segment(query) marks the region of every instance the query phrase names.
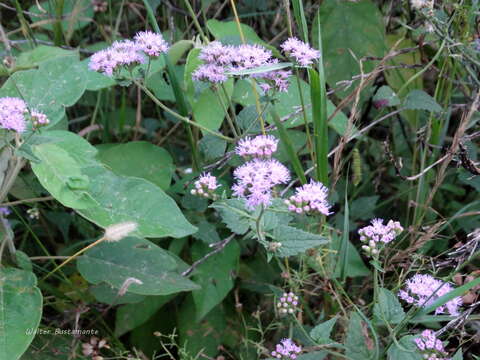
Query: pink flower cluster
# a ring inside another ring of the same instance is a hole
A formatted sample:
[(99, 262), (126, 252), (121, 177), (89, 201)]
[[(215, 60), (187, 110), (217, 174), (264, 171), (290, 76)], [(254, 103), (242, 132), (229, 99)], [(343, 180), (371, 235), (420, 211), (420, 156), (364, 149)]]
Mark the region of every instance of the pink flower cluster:
[(295, 189), (295, 194), (285, 201), (286, 205), (288, 205), (288, 209), (293, 212), (300, 214), (304, 213), (309, 214), (319, 213), (325, 215), (330, 215), (330, 206), (327, 200), (328, 196), (328, 189), (322, 183), (311, 180), (310, 183), (304, 185)]
[(89, 66), (91, 70), (103, 73), (108, 76), (111, 76), (121, 68), (124, 67), (134, 66), (145, 62), (145, 55), (152, 57), (158, 57), (159, 55), (168, 51), (168, 45), (161, 35), (148, 31), (138, 33), (134, 36), (135, 41), (130, 40), (116, 41), (108, 48), (95, 53), (90, 59)]
[[(199, 55), (199, 59), (203, 60), (204, 64), (199, 66), (192, 74), (193, 80), (210, 82), (215, 84), (225, 82), (228, 78), (227, 73), (257, 68), (278, 63), (278, 59), (273, 58), (271, 51), (259, 45), (244, 44), (239, 46), (234, 46), (224, 45), (217, 41), (214, 41), (203, 47)], [(288, 78), (292, 73), (289, 71), (282, 71), (281, 70), (252, 74), (252, 77), (266, 81), (261, 84), (263, 90), (267, 91), (273, 88), (278, 91), (287, 91), (288, 87)]]
[(398, 221), (389, 220), (386, 225), (383, 224), (384, 220), (379, 218), (371, 220), (371, 225), (359, 229), (358, 233), (362, 242), (367, 242), (372, 241), (377, 242), (388, 243), (392, 241), (403, 231), (403, 227), (401, 225)]
[(247, 207), (252, 209), (261, 204), (266, 206), (270, 204), (272, 196), (272, 191), (275, 186), (287, 183), (290, 178), (289, 170), (283, 165), (275, 159), (265, 160), (256, 158), (235, 169), (234, 176), (237, 182), (232, 188), (234, 195), (246, 199)]
[(441, 340), (437, 339), (435, 332), (431, 330), (424, 330), (419, 337), (414, 339), (414, 341), (418, 348), (422, 353), (424, 358), (428, 360), (450, 360), (445, 356), (449, 354), (445, 350), (445, 349)]
[(278, 311), (282, 314), (292, 314), (297, 310), (298, 300), (298, 296), (291, 292), (287, 293), (284, 293), (277, 304)]
[(209, 173), (205, 173), (200, 176), (198, 180), (195, 181), (194, 185), (194, 189), (191, 190), (191, 194), (201, 196), (207, 198), (211, 198), (215, 200), (218, 196), (214, 193), (216, 189), (221, 186), (217, 182), (217, 178)]
[(0, 99), (0, 127), (4, 129), (11, 130), (21, 133), (25, 131), (26, 127), (25, 115), (28, 111), (26, 103), (22, 99), (14, 97), (4, 97)]
[(254, 158), (270, 158), (274, 152), (276, 152), (278, 144), (278, 140), (274, 136), (268, 135), (261, 135), (254, 138), (247, 137), (239, 141), (235, 150), (236, 154), (247, 159)]
[(271, 352), (271, 355), (275, 358), (284, 360), (291, 359), (293, 360), (297, 358), (298, 354), (300, 354), (302, 350), (302, 348), (294, 343), (291, 339), (285, 338), (287, 339), (282, 339), (280, 343), (276, 345), (276, 346), (275, 350)]
[(288, 57), (292, 58), (299, 64), (303, 66), (308, 66), (312, 64), (314, 60), (318, 59), (320, 56), (320, 52), (312, 48), (306, 43), (294, 37), (291, 37), (281, 44), (280, 46)]
[[(428, 307), (440, 297), (454, 290), (453, 286), (449, 283), (436, 279), (430, 275), (426, 274), (416, 274), (410, 279), (406, 281), (405, 288), (399, 291), (398, 295), (400, 298), (408, 303), (418, 307)], [(463, 302), (461, 297), (455, 297), (455, 298), (440, 306), (435, 310), (435, 314), (448, 313), (453, 316), (457, 316), (459, 313), (459, 307), (461, 307)]]
[(37, 128), (48, 125), (50, 122), (46, 115), (39, 111), (32, 109), (30, 113), (31, 118), (33, 127), (36, 128)]

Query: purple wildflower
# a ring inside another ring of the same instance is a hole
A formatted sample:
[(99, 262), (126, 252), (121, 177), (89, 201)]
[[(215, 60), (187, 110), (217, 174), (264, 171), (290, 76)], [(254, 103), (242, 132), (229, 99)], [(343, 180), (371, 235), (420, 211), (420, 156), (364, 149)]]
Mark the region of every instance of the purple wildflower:
[(221, 66), (216, 65), (212, 64), (205, 64), (199, 66), (192, 74), (192, 79), (199, 81), (205, 81), (213, 83), (221, 83), (227, 81), (228, 78), (225, 74), (225, 69)]
[(276, 71), (271, 71), (257, 74), (253, 74), (252, 77), (262, 79), (267, 81), (270, 83), (263, 83), (259, 84), (263, 91), (267, 92), (273, 88), (279, 92), (288, 92), (289, 83), (288, 79), (292, 74), (292, 72), (288, 70), (278, 70)]
[(278, 303), (277, 304), (278, 311), (282, 314), (292, 314), (297, 310), (298, 302), (298, 296), (297, 296), (292, 292), (288, 292), (290, 293), (284, 293), (280, 298)]
[(291, 359), (293, 360), (297, 358), (298, 354), (300, 354), (302, 350), (302, 348), (294, 343), (291, 339), (282, 339), (280, 343), (276, 345), (275, 351), (272, 351), (271, 354), (275, 358), (284, 360)]
[(139, 46), (134, 42), (130, 40), (126, 40), (122, 41), (117, 41), (113, 43), (111, 47), (97, 52), (90, 57), (89, 67), (91, 70), (103, 73), (108, 76), (112, 76), (114, 72), (118, 70), (122, 66), (128, 66), (140, 64), (145, 62), (145, 57), (141, 54)]
[(22, 99), (13, 97), (4, 97), (0, 99), (0, 127), (8, 130), (12, 130), (21, 133), (25, 131), (26, 127), (25, 114), (28, 111), (26, 103)]
[(218, 196), (214, 193), (216, 189), (220, 186), (217, 182), (217, 178), (209, 173), (205, 173), (200, 176), (198, 180), (195, 181), (194, 185), (194, 189), (191, 190), (191, 194), (194, 195), (202, 196), (206, 198), (212, 198), (214, 199)]
[(7, 216), (11, 214), (11, 210), (7, 207), (0, 207), (0, 214), (4, 216)]
[[(440, 297), (454, 290), (454, 287), (450, 284), (437, 279), (427, 274), (417, 274), (407, 281), (404, 289), (399, 291), (398, 296), (403, 300), (418, 307), (428, 307)], [(440, 306), (435, 310), (435, 314), (448, 313), (453, 316), (457, 316), (459, 313), (459, 308), (462, 304), (462, 300), (460, 296), (455, 298)]]
[(266, 65), (268, 65), (272, 59), (271, 56), (272, 56), (271, 51), (259, 45), (244, 44), (237, 47), (234, 52), (234, 65), (232, 70), (235, 71), (250, 69)]
[(268, 160), (254, 159), (235, 169), (234, 174), (237, 182), (232, 188), (234, 195), (246, 199), (247, 207), (252, 209), (261, 204), (265, 205), (269, 205), (272, 197), (272, 190), (276, 185), (283, 184), (289, 181), (290, 177), (288, 169), (278, 161), (273, 159)]
[(47, 116), (43, 113), (37, 110), (33, 109), (30, 112), (30, 114), (32, 122), (33, 127), (36, 128), (48, 125), (50, 122)]
[(268, 135), (261, 135), (252, 139), (248, 137), (240, 140), (235, 150), (238, 155), (247, 158), (270, 158), (273, 153), (277, 150), (278, 140), (274, 136)]
[(328, 189), (322, 183), (311, 180), (310, 183), (304, 185), (295, 189), (295, 194), (285, 201), (288, 206), (289, 210), (299, 214), (304, 213), (308, 214), (317, 213), (325, 215), (330, 215), (331, 213), (329, 210), (331, 206), (329, 204), (327, 200), (328, 196)]
[(212, 64), (220, 66), (225, 66), (231, 64), (234, 58), (234, 48), (231, 46), (226, 46), (222, 44), (218, 41), (213, 41), (206, 46), (202, 48), (202, 49), (198, 57), (206, 63), (208, 64)]
[(418, 348), (422, 353), (425, 359), (432, 360), (450, 360), (445, 356), (449, 354), (446, 352), (444, 347), (442, 341), (437, 338), (435, 332), (431, 330), (424, 330), (419, 337), (414, 339), (414, 341)]
[(161, 54), (167, 52), (169, 48), (167, 43), (164, 39), (161, 34), (159, 34), (149, 31), (145, 31), (143, 32), (139, 32), (135, 35), (134, 39), (138, 49), (142, 51), (146, 54), (151, 57), (157, 57)]
[(283, 50), (288, 56), (292, 58), (298, 63), (303, 66), (307, 66), (313, 63), (313, 61), (320, 57), (320, 52), (312, 48), (306, 43), (301, 41), (295, 37), (291, 37), (284, 42), (280, 45)]
[(359, 229), (358, 233), (362, 242), (366, 242), (370, 241), (388, 243), (395, 239), (397, 235), (401, 233), (403, 229), (399, 222), (391, 220), (390, 219), (386, 225), (383, 224), (384, 220), (377, 218), (372, 220), (371, 221), (371, 225)]

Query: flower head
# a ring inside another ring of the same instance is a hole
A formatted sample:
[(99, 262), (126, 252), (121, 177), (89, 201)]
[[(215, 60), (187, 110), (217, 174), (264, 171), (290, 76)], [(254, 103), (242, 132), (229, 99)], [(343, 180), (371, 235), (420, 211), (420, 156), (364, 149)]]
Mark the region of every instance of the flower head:
[(234, 176), (237, 182), (232, 188), (234, 195), (246, 199), (248, 208), (252, 209), (261, 204), (266, 206), (270, 204), (273, 189), (276, 185), (283, 184), (289, 181), (290, 177), (289, 171), (286, 167), (276, 160), (272, 159), (266, 160), (258, 159), (254, 159), (235, 169)]
[(310, 214), (315, 213), (319, 213), (325, 215), (330, 215), (330, 205), (327, 200), (328, 196), (328, 189), (322, 183), (311, 180), (310, 183), (304, 185), (295, 189), (295, 194), (285, 201), (289, 208), (289, 210), (299, 214), (304, 213)]
[(11, 214), (11, 210), (7, 207), (0, 207), (0, 214), (4, 216), (7, 216)]
[(47, 116), (43, 113), (37, 110), (33, 109), (30, 111), (31, 121), (32, 119), (32, 124), (34, 128), (37, 128), (48, 125), (50, 122)]
[(258, 85), (265, 91), (263, 92), (267, 92), (273, 88), (279, 92), (288, 92), (289, 82), (288, 80), (292, 73), (290, 70), (277, 70), (275, 71), (271, 71), (257, 74), (253, 74), (252, 77), (262, 79), (260, 80), (267, 81)]
[(292, 314), (297, 310), (298, 302), (298, 296), (297, 296), (292, 292), (288, 292), (290, 293), (284, 293), (280, 298), (277, 304), (277, 307), (280, 314)]
[(372, 240), (375, 242), (379, 242), (388, 243), (395, 239), (397, 235), (401, 233), (403, 229), (399, 222), (391, 220), (390, 219), (386, 225), (383, 224), (384, 220), (379, 218), (371, 220), (371, 225), (361, 228), (358, 232), (360, 236), (360, 240), (363, 242), (367, 242)]
[(306, 43), (292, 36), (280, 45), (283, 50), (288, 56), (292, 58), (302, 66), (307, 66), (313, 63), (313, 61), (320, 57), (320, 52), (312, 48)]
[(144, 63), (145, 59), (140, 51), (140, 47), (134, 42), (130, 40), (125, 40), (123, 41), (117, 41), (113, 43), (111, 47), (97, 52), (91, 56), (89, 64), (90, 69), (104, 74), (108, 76), (111, 76), (123, 66), (129, 66)]
[(276, 345), (276, 346), (275, 350), (271, 352), (271, 355), (275, 358), (284, 360), (291, 359), (293, 360), (297, 358), (298, 354), (300, 354), (302, 350), (302, 348), (294, 343), (291, 339), (285, 338), (287, 339), (282, 339), (280, 343)]
[(231, 64), (234, 58), (234, 48), (231, 46), (226, 46), (222, 44), (218, 41), (213, 41), (206, 46), (202, 48), (202, 49), (198, 57), (206, 63), (208, 64), (212, 64), (220, 66), (225, 66)]
[(0, 127), (4, 129), (11, 130), (21, 133), (25, 131), (26, 127), (25, 114), (28, 111), (26, 103), (22, 99), (13, 97), (4, 97), (0, 99)]
[(143, 31), (137, 33), (134, 38), (136, 44), (139, 50), (143, 51), (146, 54), (151, 57), (157, 57), (161, 54), (167, 52), (169, 48), (167, 43), (164, 39), (162, 35), (149, 31)]
[(445, 356), (449, 354), (445, 350), (442, 341), (437, 338), (435, 332), (431, 330), (424, 330), (421, 335), (413, 340), (418, 348), (423, 354), (425, 359), (432, 360), (450, 360)]
[(260, 135), (253, 138), (247, 137), (239, 141), (235, 150), (238, 155), (247, 158), (270, 158), (274, 152), (276, 152), (278, 144), (278, 140), (274, 136), (268, 135)]
[[(418, 307), (427, 307), (434, 303), (440, 297), (454, 290), (452, 285), (437, 279), (427, 274), (416, 274), (406, 282), (404, 289), (400, 290), (398, 294), (400, 298), (408, 303)], [(459, 314), (459, 308), (462, 304), (462, 300), (460, 296), (455, 298), (440, 306), (435, 310), (435, 314), (449, 313), (450, 315), (455, 316)]]
[(239, 46), (235, 48), (233, 59), (233, 69), (234, 71), (250, 69), (258, 67), (269, 64), (272, 59), (272, 55), (271, 51), (257, 44), (253, 45), (248, 44), (244, 44)]
[(434, 0), (411, 0), (411, 5), (413, 9), (419, 10), (423, 8), (427, 8), (432, 9), (434, 4)]
[(195, 181), (194, 185), (194, 189), (191, 190), (191, 194), (194, 195), (203, 196), (201, 197), (216, 199), (216, 194), (214, 193), (217, 188), (221, 186), (217, 182), (217, 178), (209, 173), (205, 173), (200, 176), (198, 180)]
[(221, 83), (226, 82), (228, 78), (225, 74), (225, 69), (221, 66), (213, 64), (205, 64), (199, 66), (192, 74), (192, 79), (199, 81), (204, 81), (214, 83)]

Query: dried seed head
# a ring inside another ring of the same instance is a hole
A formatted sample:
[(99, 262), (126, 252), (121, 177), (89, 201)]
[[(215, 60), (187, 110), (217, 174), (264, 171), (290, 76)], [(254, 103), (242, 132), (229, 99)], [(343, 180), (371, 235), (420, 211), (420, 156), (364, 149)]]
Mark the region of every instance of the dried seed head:
[(106, 241), (111, 242), (115, 242), (120, 240), (126, 237), (131, 233), (137, 229), (138, 225), (134, 222), (124, 222), (122, 223), (115, 224), (106, 228), (104, 237)]

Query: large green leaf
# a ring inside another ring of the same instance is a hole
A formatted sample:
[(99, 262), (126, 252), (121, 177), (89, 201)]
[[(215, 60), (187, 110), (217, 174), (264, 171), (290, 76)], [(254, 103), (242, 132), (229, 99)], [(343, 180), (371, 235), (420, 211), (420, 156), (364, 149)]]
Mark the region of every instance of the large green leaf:
[(43, 112), (47, 115), (50, 121), (50, 127), (59, 122), (65, 115), (65, 107), (74, 105), (82, 95), (86, 88), (85, 72), (77, 56), (62, 56), (41, 63), (38, 69), (34, 69), (16, 72), (5, 82), (0, 90), (0, 97), (7, 96), (20, 97), (24, 99), (30, 107), (34, 108)]
[(80, 209), (77, 211), (87, 219), (104, 228), (110, 225), (127, 221), (137, 222), (139, 234), (146, 237), (165, 237), (169, 236), (179, 238), (195, 233), (197, 229), (187, 221), (173, 199), (168, 196), (158, 187), (144, 179), (119, 176), (107, 170), (102, 166), (83, 167), (83, 172), (90, 180), (89, 194), (98, 202), (99, 206)]
[(24, 353), (33, 339), (40, 322), (42, 311), (42, 296), (40, 290), (36, 287), (37, 281), (35, 276), (32, 272), (11, 268), (2, 268), (0, 272), (0, 357), (3, 359), (16, 360)]
[(316, 343), (321, 344), (332, 342), (334, 341), (330, 339), (330, 335), (333, 328), (337, 320), (337, 317), (335, 317), (331, 319), (321, 323), (317, 325), (310, 331), (310, 335), (313, 340), (315, 340)]
[[(231, 241), (221, 252), (210, 257), (206, 261), (196, 268), (193, 278), (194, 281), (201, 286), (201, 289), (192, 292), (193, 299), (195, 304), (197, 321), (201, 319), (223, 300), (233, 287), (234, 283), (232, 277), (232, 273), (236, 270), (240, 253), (240, 248), (235, 241)], [(203, 243), (197, 242), (192, 247), (192, 260), (198, 260), (213, 250)]]
[(147, 240), (133, 237), (127, 237), (118, 242), (108, 243), (102, 243), (91, 249), (78, 259), (77, 265), (80, 273), (85, 279), (94, 284), (106, 282), (119, 290), (128, 278), (134, 278), (140, 280), (142, 284), (132, 283), (128, 288), (128, 292), (144, 295), (168, 295), (183, 291), (190, 291), (200, 288), (196, 284), (184, 277), (180, 273), (185, 264), (165, 250)]
[(166, 195), (161, 188), (144, 179), (118, 175), (107, 169), (95, 159), (96, 149), (85, 140), (77, 135), (63, 131), (51, 131), (44, 134), (53, 142), (45, 142), (32, 146), (33, 152), (41, 161), (32, 165), (32, 169), (44, 187), (59, 201), (66, 206), (73, 208), (86, 218), (104, 228), (117, 223), (128, 221), (134, 221), (138, 223), (137, 234), (147, 237), (181, 237), (189, 235), (195, 232), (196, 228), (187, 221), (172, 198)]
[(220, 213), (222, 220), (231, 231), (237, 234), (242, 235), (248, 231), (250, 227), (250, 216), (245, 210), (245, 204), (244, 200), (238, 199), (225, 199), (227, 200), (217, 201), (210, 206), (214, 208)]
[(171, 179), (175, 168), (170, 154), (164, 149), (144, 141), (139, 141), (123, 144), (117, 144), (104, 150), (100, 149), (98, 156), (101, 162), (103, 163), (116, 174), (146, 179), (164, 190), (170, 186)]
[(56, 58), (68, 56), (73, 56), (76, 60), (79, 57), (78, 52), (73, 50), (66, 50), (59, 47), (49, 46), (43, 45), (39, 45), (32, 50), (21, 53), (17, 59), (15, 65), (16, 68), (25, 68), (38, 66), (42, 63)]
[[(365, 56), (382, 56), (385, 51), (384, 25), (382, 16), (376, 5), (370, 0), (362, 0), (354, 2), (339, 0), (323, 1), (320, 10), (320, 14), (322, 27), (323, 57), (327, 82), (334, 88), (337, 82), (343, 80), (349, 80), (360, 72), (358, 60)], [(373, 68), (373, 62), (364, 62), (364, 73), (370, 72)], [(340, 91), (335, 94), (343, 97), (347, 92)], [(350, 51), (355, 55), (356, 59), (351, 55)], [(318, 32), (313, 30), (314, 35)], [(350, 89), (356, 88), (353, 85)], [(319, 43), (314, 40), (314, 44)]]
[[(62, 18), (62, 27), (64, 31), (69, 32), (80, 29), (88, 25), (93, 20), (94, 12), (92, 2), (89, 0), (69, 0), (64, 2)], [(33, 21), (41, 21), (44, 23), (40, 26), (49, 30), (53, 30), (53, 24), (55, 21), (54, 17), (49, 19), (48, 14), (55, 14), (55, 2), (46, 1), (41, 3), (40, 2), (41, 9), (35, 4), (29, 8), (30, 15)]]

